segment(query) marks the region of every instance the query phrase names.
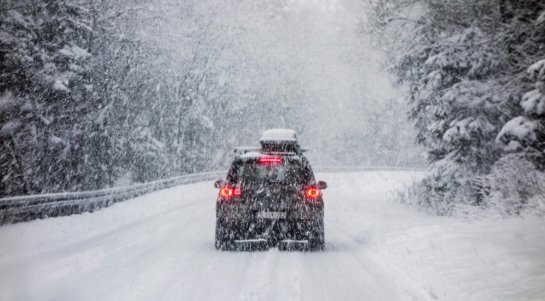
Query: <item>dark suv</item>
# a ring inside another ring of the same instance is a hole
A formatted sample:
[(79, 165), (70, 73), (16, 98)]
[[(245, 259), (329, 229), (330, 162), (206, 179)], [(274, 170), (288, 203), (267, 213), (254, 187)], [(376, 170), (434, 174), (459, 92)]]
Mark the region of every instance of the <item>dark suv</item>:
[(217, 249), (227, 250), (248, 249), (265, 249), (276, 246), (283, 249), (323, 250), (325, 242), (324, 237), (324, 205), (321, 192), (328, 185), (322, 181), (316, 182), (310, 166), (297, 142), (294, 130), (268, 130), (263, 133), (260, 148), (235, 149), (236, 156), (227, 174), (227, 180), (216, 180), (215, 187), (220, 189), (217, 200), (215, 245)]

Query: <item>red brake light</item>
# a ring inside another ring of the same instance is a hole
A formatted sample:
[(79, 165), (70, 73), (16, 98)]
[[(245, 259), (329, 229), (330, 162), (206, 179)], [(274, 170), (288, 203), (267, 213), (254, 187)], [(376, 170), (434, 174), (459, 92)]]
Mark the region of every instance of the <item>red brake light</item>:
[(228, 186), (224, 186), (226, 187), (221, 187), (219, 192), (219, 196), (224, 199), (230, 199), (234, 197), (240, 197), (242, 194), (242, 192), (240, 188), (236, 187), (235, 188)]
[(279, 165), (283, 163), (282, 157), (276, 156), (263, 156), (258, 159), (258, 163), (261, 165)]
[(221, 189), (220, 187), (219, 195), (223, 198), (231, 198), (233, 195), (233, 189), (229, 187), (222, 187)]
[(321, 196), (321, 191), (319, 188), (315, 187), (307, 187), (305, 190), (305, 196), (310, 199), (315, 199)]

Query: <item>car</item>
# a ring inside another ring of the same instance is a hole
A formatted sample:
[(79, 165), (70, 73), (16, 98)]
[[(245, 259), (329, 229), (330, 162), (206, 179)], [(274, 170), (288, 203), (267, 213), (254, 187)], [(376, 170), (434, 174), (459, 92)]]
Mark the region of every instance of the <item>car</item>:
[(325, 245), (324, 224), (324, 204), (322, 190), (328, 188), (325, 181), (315, 181), (313, 171), (298, 142), (295, 131), (286, 129), (271, 129), (263, 132), (260, 141), (260, 147), (235, 148), (236, 155), (228, 171), (226, 179), (216, 181), (214, 186), (219, 189), (216, 205), (215, 247), (219, 250), (243, 250), (266, 249), (277, 246), (281, 250), (299, 249), (308, 250), (324, 250)]

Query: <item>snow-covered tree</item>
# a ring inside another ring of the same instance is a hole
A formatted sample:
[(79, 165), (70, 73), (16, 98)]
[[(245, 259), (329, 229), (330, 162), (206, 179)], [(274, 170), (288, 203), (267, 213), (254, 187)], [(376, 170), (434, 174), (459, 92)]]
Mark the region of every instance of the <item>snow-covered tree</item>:
[(6, 6), (2, 8), (1, 40), (3, 52), (2, 63), (2, 83), (0, 90), (12, 111), (2, 122), (2, 138), (10, 148), (1, 151), (0, 165), (10, 171), (4, 175), (5, 189), (6, 193), (21, 192), (26, 193), (53, 190), (63, 190), (73, 185), (74, 178), (69, 170), (81, 159), (71, 156), (70, 151), (76, 143), (76, 137), (79, 129), (75, 126), (85, 114), (88, 105), (85, 101), (88, 90), (89, 69), (88, 64), (90, 57), (86, 45), (91, 31), (89, 27), (89, 16), (84, 4), (68, 0), (36, 2), (27, 2), (17, 3), (3, 2)]
[[(542, 26), (532, 21), (545, 6), (539, 1), (451, 1), (417, 0), (408, 1), (384, 0), (377, 3), (372, 18), (378, 43), (385, 48), (392, 64), (391, 70), (408, 89), (408, 101), (411, 106), (410, 116), (417, 130), (417, 141), (428, 149), (428, 158), (431, 164), (431, 173), (420, 185), (421, 194), (415, 197), (415, 201), (432, 207), (441, 213), (448, 213), (460, 205), (478, 205), (482, 202), (479, 179), (490, 173), (493, 165), (502, 156), (496, 145), (496, 137), (507, 122), (522, 111), (516, 104), (525, 88), (524, 74), (525, 66), (538, 55), (545, 44)], [(518, 122), (528, 129), (534, 129), (534, 121), (520, 119), (511, 122)]]
[(520, 105), (522, 109), (522, 115), (513, 118), (505, 124), (497, 136), (496, 141), (504, 153), (501, 159), (494, 164), (492, 171), (486, 178), (489, 192), (486, 198), (489, 205), (499, 209), (504, 213), (508, 214), (519, 213), (526, 209), (545, 213), (545, 204), (541, 199), (545, 192), (545, 143), (545, 60), (541, 59), (528, 68), (529, 79), (534, 82), (534, 89), (527, 92), (521, 97)]

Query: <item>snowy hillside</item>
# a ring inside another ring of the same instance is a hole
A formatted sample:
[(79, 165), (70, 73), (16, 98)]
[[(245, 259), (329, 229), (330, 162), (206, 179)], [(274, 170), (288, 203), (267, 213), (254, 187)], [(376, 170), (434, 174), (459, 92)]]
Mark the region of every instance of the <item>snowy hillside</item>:
[(463, 218), (435, 217), (394, 201), (398, 191), (424, 175), (418, 172), (396, 171), (376, 171), (372, 172), (317, 174), (318, 178), (328, 181), (330, 188), (325, 192), (326, 252), (281, 252), (276, 249), (260, 252), (217, 252), (213, 246), (215, 191), (211, 182), (185, 185), (149, 194), (95, 213), (48, 219), (0, 227), (0, 300), (479, 300), (545, 300), (545, 220), (531, 217), (522, 218), (467, 220)]

